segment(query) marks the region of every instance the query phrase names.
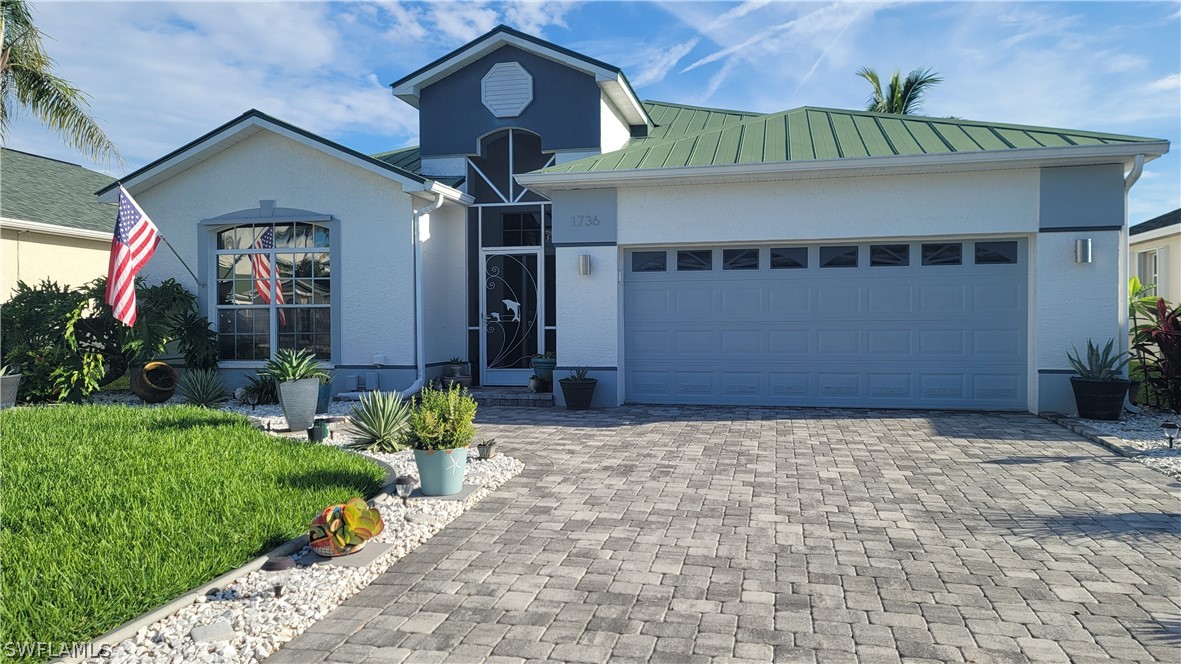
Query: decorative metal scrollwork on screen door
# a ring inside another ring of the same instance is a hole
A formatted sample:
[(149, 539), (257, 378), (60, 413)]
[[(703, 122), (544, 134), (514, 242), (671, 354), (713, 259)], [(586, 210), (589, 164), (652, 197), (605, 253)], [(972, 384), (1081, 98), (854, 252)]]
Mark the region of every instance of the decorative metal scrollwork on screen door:
[(485, 257), (486, 302), (485, 321), (487, 367), (491, 369), (500, 368), (529, 368), (529, 359), (537, 350), (537, 257), (533, 254), (490, 254)]

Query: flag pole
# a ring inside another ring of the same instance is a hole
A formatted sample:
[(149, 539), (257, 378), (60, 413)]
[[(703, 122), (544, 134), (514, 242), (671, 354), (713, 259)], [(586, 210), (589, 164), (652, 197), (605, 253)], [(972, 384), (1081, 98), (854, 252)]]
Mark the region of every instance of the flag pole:
[(193, 278), (199, 287), (205, 287), (206, 284), (201, 281), (169, 241), (163, 234), (159, 234), (160, 239), (164, 242)]

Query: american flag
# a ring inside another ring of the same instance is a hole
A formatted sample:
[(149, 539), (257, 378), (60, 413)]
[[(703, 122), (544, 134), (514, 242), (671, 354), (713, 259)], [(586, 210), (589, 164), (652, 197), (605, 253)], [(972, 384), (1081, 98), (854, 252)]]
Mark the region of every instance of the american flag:
[[(272, 301), (271, 288), (271, 265), (269, 259), (269, 254), (253, 254), (252, 259), (252, 266), (256, 289), (261, 300), (269, 305)], [(270, 250), (274, 248), (274, 235), (273, 228), (268, 228), (255, 243), (254, 248), (262, 250)], [(277, 305), (285, 304), (282, 291), (277, 284), (274, 293), (274, 300)], [(280, 324), (285, 325), (285, 315), (281, 308), (277, 311)]]
[(106, 303), (112, 307), (115, 318), (130, 327), (135, 324), (137, 315), (135, 285), (135, 276), (152, 256), (161, 238), (157, 228), (124, 188), (120, 186), (120, 192), (116, 225), (112, 242), (106, 289)]

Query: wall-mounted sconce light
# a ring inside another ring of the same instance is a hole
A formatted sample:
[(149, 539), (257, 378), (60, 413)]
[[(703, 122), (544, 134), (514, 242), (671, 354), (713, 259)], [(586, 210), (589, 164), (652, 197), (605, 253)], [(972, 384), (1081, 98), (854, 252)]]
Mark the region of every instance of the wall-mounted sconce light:
[(1092, 241), (1089, 237), (1075, 240), (1075, 259), (1076, 263), (1092, 263)]
[(591, 255), (580, 255), (578, 258), (578, 274), (581, 276), (587, 276), (591, 275)]

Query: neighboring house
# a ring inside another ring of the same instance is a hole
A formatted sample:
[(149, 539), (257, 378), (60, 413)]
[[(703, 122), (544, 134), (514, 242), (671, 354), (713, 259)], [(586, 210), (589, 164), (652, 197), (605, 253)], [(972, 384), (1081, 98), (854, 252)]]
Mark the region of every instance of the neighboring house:
[[(763, 114), (640, 101), (620, 69), (503, 26), (392, 84), (394, 95), (420, 110), (420, 145), (368, 157), (253, 110), (122, 179), (199, 276), (200, 301), (221, 334), (224, 368), (253, 372), (277, 347), (310, 347), (341, 371), (339, 381), (379, 377), (381, 389), (406, 389), (454, 355), (470, 358), (483, 385), (525, 385), (532, 354), (556, 350), (560, 370), (585, 365), (599, 381), (595, 403), (802, 405), (1073, 411), (1066, 354), (1073, 344), (1124, 336), (1127, 295), (1120, 286), (1126, 193), (1145, 163), (1168, 150), (1165, 140), (1070, 130), (813, 108)], [(159, 251), (145, 271), (198, 287), (171, 254)], [(275, 285), (254, 283), (252, 263), (277, 265)], [(99, 192), (103, 201), (116, 200), (113, 184)]]
[(79, 286), (105, 274), (108, 268), (110, 244), (116, 216), (115, 205), (95, 201), (94, 191), (111, 183), (113, 178), (77, 165), (10, 149), (0, 148), (0, 259), (3, 265), (0, 277), (0, 302), (9, 300), (18, 280), (33, 285), (44, 279), (50, 279), (64, 285)]
[(1181, 302), (1181, 208), (1133, 226), (1129, 229), (1129, 253), (1131, 270), (1144, 284), (1155, 285), (1154, 293), (1172, 303)]

